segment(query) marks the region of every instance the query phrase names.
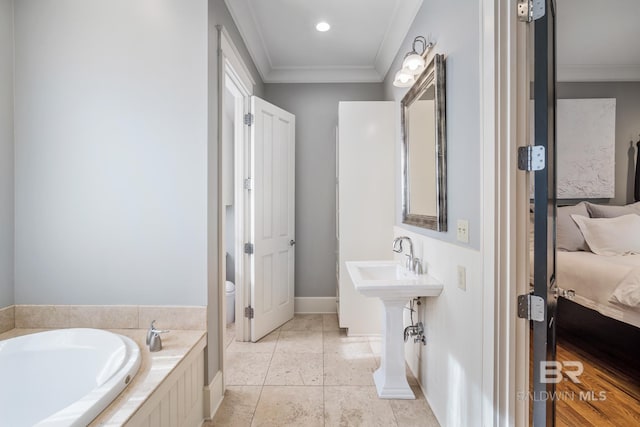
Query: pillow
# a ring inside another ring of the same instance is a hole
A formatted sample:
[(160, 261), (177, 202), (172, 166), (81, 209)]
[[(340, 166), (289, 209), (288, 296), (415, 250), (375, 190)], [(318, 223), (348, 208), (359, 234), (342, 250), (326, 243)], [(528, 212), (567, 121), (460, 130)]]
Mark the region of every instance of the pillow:
[(640, 267), (632, 270), (629, 273), (619, 284), (610, 297), (608, 301), (632, 307), (640, 307)]
[(572, 217), (580, 229), (591, 251), (599, 255), (610, 256), (632, 254), (640, 254), (640, 215), (633, 214), (625, 215), (613, 218), (586, 218), (582, 216), (573, 214)]
[(572, 206), (559, 207), (557, 210), (556, 229), (557, 249), (567, 251), (588, 251), (589, 249), (582, 233), (570, 215), (578, 215), (588, 218), (589, 216), (585, 202), (580, 202), (579, 204)]
[(623, 206), (603, 205), (595, 204), (587, 202), (587, 207), (590, 217), (595, 218), (611, 218), (618, 217), (623, 215), (632, 214), (636, 214), (640, 215), (640, 202), (630, 204)]

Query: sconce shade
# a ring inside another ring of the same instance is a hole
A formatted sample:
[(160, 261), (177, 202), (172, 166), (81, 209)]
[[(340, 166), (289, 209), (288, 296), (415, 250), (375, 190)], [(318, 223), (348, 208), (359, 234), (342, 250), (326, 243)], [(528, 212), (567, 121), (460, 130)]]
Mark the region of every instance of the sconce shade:
[(404, 68), (396, 72), (394, 80), (393, 85), (397, 87), (408, 87), (412, 86), (415, 81), (414, 73), (408, 71)]
[(411, 53), (404, 59), (403, 64), (403, 69), (410, 72), (414, 75), (420, 74), (425, 68), (426, 63), (424, 58), (420, 55), (416, 53)]

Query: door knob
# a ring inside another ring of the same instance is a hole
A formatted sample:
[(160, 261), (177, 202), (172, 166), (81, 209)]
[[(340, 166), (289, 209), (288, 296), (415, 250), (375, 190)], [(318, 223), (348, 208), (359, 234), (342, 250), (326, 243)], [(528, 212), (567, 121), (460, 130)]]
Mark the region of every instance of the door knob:
[(296, 242), (294, 241), (296, 240), (290, 240), (289, 244), (291, 245), (289, 246), (294, 246)]

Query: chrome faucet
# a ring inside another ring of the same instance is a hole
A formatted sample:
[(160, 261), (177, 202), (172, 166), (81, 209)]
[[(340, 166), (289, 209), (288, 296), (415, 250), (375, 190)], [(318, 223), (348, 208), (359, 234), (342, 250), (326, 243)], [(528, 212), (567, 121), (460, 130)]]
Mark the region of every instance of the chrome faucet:
[(148, 345), (151, 352), (156, 352), (162, 350), (162, 342), (160, 336), (161, 333), (166, 333), (170, 331), (166, 330), (160, 330), (155, 328), (155, 320), (153, 320), (147, 333), (146, 340), (146, 344)]
[(401, 236), (394, 239), (393, 244), (393, 251), (397, 253), (403, 253), (403, 241), (408, 242), (409, 246), (409, 254), (404, 254), (407, 258), (406, 265), (407, 270), (414, 273), (418, 274), (422, 274), (422, 266), (419, 258), (414, 257), (413, 244), (411, 238), (405, 236)]

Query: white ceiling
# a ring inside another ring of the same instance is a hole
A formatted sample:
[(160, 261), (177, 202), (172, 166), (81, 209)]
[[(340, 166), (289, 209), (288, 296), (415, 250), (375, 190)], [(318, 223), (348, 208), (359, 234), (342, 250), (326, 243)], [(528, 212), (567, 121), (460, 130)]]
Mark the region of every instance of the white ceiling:
[[(421, 5), (423, 0), (224, 0), (265, 83), (302, 82), (306, 83), (335, 82), (379, 82), (383, 80), (405, 37)], [(331, 24), (331, 30), (324, 33), (315, 30), (316, 23), (324, 20)]]
[(556, 16), (558, 81), (640, 81), (640, 0), (557, 0), (557, 12)]

